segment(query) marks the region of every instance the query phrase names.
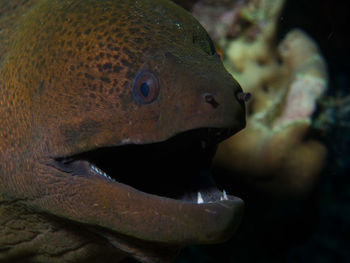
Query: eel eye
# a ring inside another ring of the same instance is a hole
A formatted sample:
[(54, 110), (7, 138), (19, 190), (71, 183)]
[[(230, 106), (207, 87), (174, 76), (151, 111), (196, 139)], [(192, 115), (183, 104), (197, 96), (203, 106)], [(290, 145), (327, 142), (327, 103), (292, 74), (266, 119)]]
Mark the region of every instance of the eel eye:
[(158, 97), (159, 93), (159, 84), (158, 79), (155, 75), (155, 74), (150, 71), (143, 71), (139, 73), (138, 74), (134, 80), (133, 89), (133, 94), (136, 101), (143, 104), (148, 104), (154, 101)]

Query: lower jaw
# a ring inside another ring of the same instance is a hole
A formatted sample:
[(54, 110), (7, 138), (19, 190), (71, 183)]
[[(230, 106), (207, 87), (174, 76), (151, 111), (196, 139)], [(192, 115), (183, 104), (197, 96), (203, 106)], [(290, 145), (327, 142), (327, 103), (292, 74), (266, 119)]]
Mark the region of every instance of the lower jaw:
[[(230, 238), (237, 228), (242, 218), (244, 205), (242, 200), (233, 196), (227, 195), (221, 200), (209, 200), (207, 196), (203, 193), (202, 197), (203, 201), (198, 201), (198, 192), (196, 202), (191, 202), (187, 200), (179, 200), (145, 193), (126, 185), (115, 182), (111, 186), (117, 194), (113, 199), (118, 201), (123, 208), (118, 210), (123, 212), (119, 214), (120, 222), (117, 232), (138, 240), (164, 244), (171, 246), (184, 246), (194, 244), (206, 244), (222, 242)], [(222, 191), (212, 192), (219, 196), (224, 197)]]
[[(144, 208), (139, 214), (134, 214), (142, 220), (135, 220), (142, 223), (133, 226), (134, 230), (136, 229), (137, 234), (109, 232), (105, 231), (102, 234), (113, 246), (117, 248), (138, 260), (145, 263), (168, 262), (185, 246), (199, 244), (209, 244), (222, 242), (230, 238), (237, 228), (241, 220), (243, 213), (243, 201), (236, 197), (226, 195), (227, 200), (217, 201), (210, 201), (201, 203), (178, 200), (151, 195), (135, 190), (125, 186), (131, 198), (135, 199), (135, 203)], [(137, 208), (130, 203), (129, 209), (132, 211)], [(128, 218), (129, 221), (135, 222), (133, 218)]]
[[(216, 243), (228, 239), (233, 233), (240, 222), (243, 212), (243, 201), (236, 197), (225, 194), (208, 181), (208, 171), (203, 177), (207, 180), (196, 180), (197, 184), (188, 191), (183, 191), (174, 198), (144, 192), (128, 185), (110, 179), (90, 169), (91, 164), (86, 161), (75, 161), (68, 168), (77, 172), (72, 176), (79, 177), (88, 183), (90, 189), (94, 189), (85, 197), (85, 201), (82, 205), (78, 200), (72, 206), (81, 207), (85, 222), (89, 224), (97, 224), (116, 233), (140, 240), (171, 245), (176, 247), (197, 244)], [(68, 165), (62, 164), (57, 169), (66, 169)], [(76, 178), (75, 182), (79, 183), (80, 179)], [(93, 211), (90, 210), (92, 205), (94, 207)], [(85, 208), (89, 213), (84, 212)], [(168, 174), (163, 174), (165, 178)]]

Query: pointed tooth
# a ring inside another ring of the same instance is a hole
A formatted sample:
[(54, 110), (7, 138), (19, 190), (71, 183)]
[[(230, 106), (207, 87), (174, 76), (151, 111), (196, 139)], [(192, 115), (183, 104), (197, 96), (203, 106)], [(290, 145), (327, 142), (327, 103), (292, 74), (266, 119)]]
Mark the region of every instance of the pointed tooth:
[(96, 172), (96, 167), (94, 165), (90, 164), (90, 168), (94, 171)]
[(224, 200), (228, 200), (228, 198), (225, 190), (223, 190), (223, 198)]
[(221, 201), (225, 200), (224, 199), (221, 195), (220, 200)]
[(198, 192), (197, 199), (197, 204), (201, 204), (204, 203), (203, 199), (200, 192)]
[(107, 177), (107, 174), (97, 167), (92, 164), (90, 164), (90, 168), (96, 173), (105, 177)]
[(92, 164), (90, 164), (90, 168), (96, 173), (100, 175), (105, 177), (106, 178), (113, 181), (116, 181), (112, 178), (106, 173), (94, 165)]

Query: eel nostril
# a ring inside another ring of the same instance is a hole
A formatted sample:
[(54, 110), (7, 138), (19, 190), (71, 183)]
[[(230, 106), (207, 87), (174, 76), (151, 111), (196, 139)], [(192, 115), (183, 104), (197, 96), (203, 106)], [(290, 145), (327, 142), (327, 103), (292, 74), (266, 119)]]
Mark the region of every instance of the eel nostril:
[(205, 93), (204, 96), (205, 103), (206, 102), (210, 104), (215, 108), (217, 108), (219, 105), (219, 103), (215, 100), (214, 95), (213, 95), (209, 93)]
[(245, 93), (241, 91), (239, 92), (237, 92), (236, 97), (239, 101), (244, 102), (248, 102), (251, 98), (252, 97), (250, 93)]

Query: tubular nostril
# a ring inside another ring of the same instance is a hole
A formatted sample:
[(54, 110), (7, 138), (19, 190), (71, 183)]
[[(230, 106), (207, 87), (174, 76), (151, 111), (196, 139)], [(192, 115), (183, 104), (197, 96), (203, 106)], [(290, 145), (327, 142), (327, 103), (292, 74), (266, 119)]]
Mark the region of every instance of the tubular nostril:
[(250, 93), (245, 93), (241, 91), (237, 93), (236, 96), (237, 99), (242, 102), (248, 102), (251, 98), (252, 97)]
[(215, 100), (214, 95), (207, 93), (205, 95), (204, 93), (204, 98), (205, 102), (206, 102), (210, 104), (215, 108), (217, 108), (219, 105), (219, 103)]

